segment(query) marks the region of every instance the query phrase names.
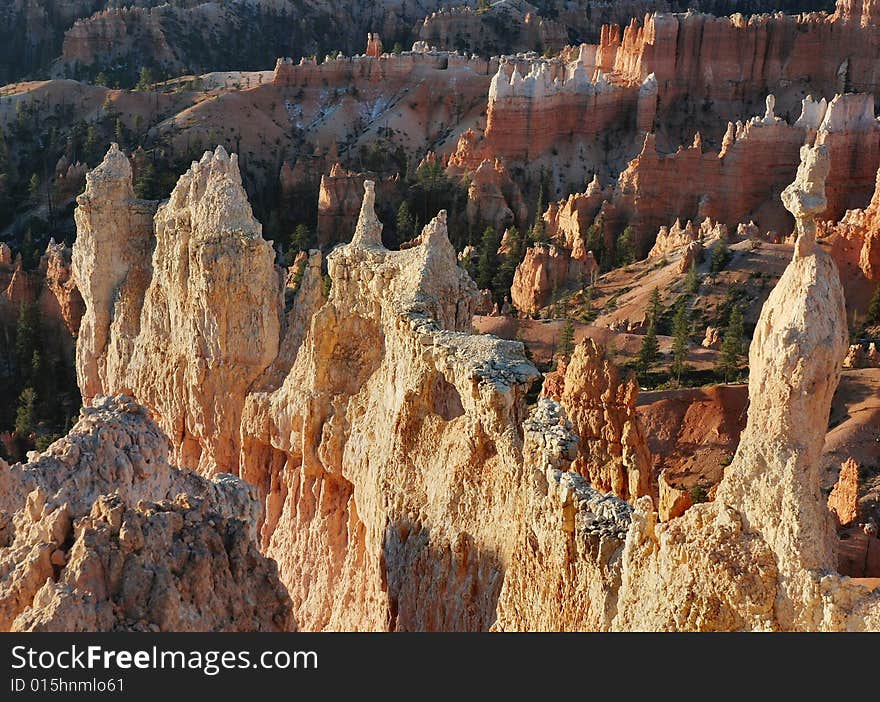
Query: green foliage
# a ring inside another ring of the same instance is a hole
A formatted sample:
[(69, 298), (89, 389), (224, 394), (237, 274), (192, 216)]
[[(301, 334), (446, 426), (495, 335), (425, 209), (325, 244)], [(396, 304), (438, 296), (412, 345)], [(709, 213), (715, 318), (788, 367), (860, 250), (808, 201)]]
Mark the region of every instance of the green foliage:
[(602, 268), (605, 263), (607, 258), (606, 253), (606, 249), (603, 235), (601, 225), (593, 224), (588, 228), (585, 239), (585, 246), (588, 251), (592, 251), (597, 262), (602, 270), (607, 270), (607, 268)]
[(698, 485), (693, 487), (690, 491), (690, 495), (692, 503), (695, 504), (703, 503), (708, 501), (708, 496), (706, 490), (702, 486)]
[(509, 295), (516, 269), (523, 259), (525, 254), (525, 243), (522, 236), (516, 227), (510, 227), (506, 234), (507, 252), (493, 279), (493, 291), (496, 302), (503, 302), (504, 297)]
[(14, 427), (15, 433), (20, 437), (28, 437), (34, 432), (36, 425), (36, 403), (37, 397), (34, 388), (29, 386), (24, 388), (19, 396)]
[(647, 318), (649, 325), (653, 325), (655, 326), (659, 323), (663, 310), (659, 288), (655, 287), (652, 291), (649, 299), (649, 303), (647, 313)]
[(710, 261), (710, 272), (714, 278), (719, 272), (725, 268), (731, 257), (726, 241), (723, 237), (718, 242), (713, 249)]
[(556, 355), (568, 357), (573, 353), (575, 345), (574, 342), (574, 336), (575, 330), (574, 325), (571, 319), (566, 319), (560, 334), (555, 351)]
[(544, 209), (544, 186), (542, 178), (535, 207), (535, 214), (533, 224), (529, 231), (529, 237), (532, 242), (539, 243), (546, 243), (548, 240), (545, 229), (543, 217)]
[(155, 81), (155, 77), (153, 71), (147, 66), (141, 68), (138, 81), (134, 89), (140, 91), (145, 91), (150, 89)]
[(49, 434), (44, 434), (37, 437), (35, 441), (35, 447), (38, 452), (44, 452), (51, 444), (60, 439), (62, 435), (58, 433), (51, 433)]
[(307, 251), (315, 245), (315, 234), (312, 229), (305, 224), (301, 223), (296, 226), (291, 241), (291, 250), (296, 252), (303, 251)]
[(631, 226), (627, 226), (619, 236), (616, 245), (617, 256), (619, 265), (627, 265), (636, 261), (636, 250), (634, 236), (634, 232)]
[(40, 204), (41, 194), (41, 182), (38, 173), (33, 173), (29, 181), (28, 187), (28, 191), (32, 204), (36, 206)]
[(28, 304), (23, 302), (20, 306), (16, 329), (15, 354), (16, 365), (21, 376), (24, 380), (28, 381), (32, 379), (31, 371), (34, 353), (41, 350), (40, 329), (40, 317), (39, 308), (36, 303)]
[(687, 294), (694, 295), (698, 292), (700, 284), (700, 279), (698, 273), (697, 274), (696, 262), (691, 264), (691, 265), (686, 276), (685, 283), (685, 291)]
[(654, 322), (651, 320), (639, 351), (637, 362), (637, 366), (641, 374), (647, 374), (652, 366), (655, 364), (659, 357), (659, 344)]
[(497, 251), (500, 245), (500, 238), (496, 231), (491, 227), (487, 227), (482, 235), (477, 266), (477, 274), (476, 283), (480, 289), (491, 289), (497, 266)]
[(680, 382), (682, 373), (685, 371), (685, 364), (689, 342), (689, 331), (690, 325), (688, 305), (686, 298), (682, 297), (677, 303), (675, 307), (675, 314), (673, 320), (673, 340), (672, 351), (673, 361), (671, 369), (672, 373), (675, 377), (677, 382)]
[(880, 285), (879, 283), (873, 294), (869, 303), (866, 315), (865, 322), (868, 326), (880, 323)]
[(146, 160), (139, 170), (133, 186), (135, 194), (138, 198), (147, 199), (160, 199), (161, 195), (160, 184), (152, 160)]
[(417, 234), (415, 230), (415, 221), (408, 202), (404, 199), (399, 207), (396, 216), (395, 222), (396, 224), (397, 236), (400, 242), (405, 241)]
[(737, 304), (731, 313), (729, 322), (722, 341), (721, 352), (721, 357), (715, 371), (729, 383), (739, 373), (740, 359), (743, 353), (743, 342), (744, 326), (742, 308)]

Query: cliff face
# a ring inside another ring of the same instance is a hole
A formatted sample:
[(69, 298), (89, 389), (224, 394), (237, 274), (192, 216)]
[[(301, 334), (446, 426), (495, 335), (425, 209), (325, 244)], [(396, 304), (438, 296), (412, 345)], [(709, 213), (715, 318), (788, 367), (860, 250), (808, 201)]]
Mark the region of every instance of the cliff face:
[(511, 300), (517, 310), (530, 314), (535, 312), (553, 301), (553, 295), (561, 293), (571, 287), (582, 287), (598, 274), (598, 266), (592, 252), (585, 252), (582, 246), (573, 252), (552, 244), (535, 244), (527, 249), (523, 261), (517, 266), (511, 287)]
[(290, 600), (277, 578), (276, 565), (258, 552), (254, 536), (258, 508), (251, 486), (228, 475), (213, 481), (168, 465), (168, 442), (146, 412), (129, 398), (99, 398), (82, 416), (71, 432), (25, 464), (0, 465), (0, 573), (0, 629), (24, 631), (186, 631), (289, 630), (292, 626)]
[(40, 318), (51, 346), (56, 348), (72, 361), (74, 344), (84, 310), (83, 301), (73, 281), (71, 273), (71, 249), (61, 244), (57, 244), (51, 240), (36, 269), (25, 272), (20, 254), (13, 260), (11, 251), (6, 243), (0, 243), (0, 314), (0, 322), (11, 327), (18, 318), (22, 304), (36, 304), (40, 312)]
[(826, 222), (822, 228), (822, 232), (831, 245), (831, 252), (846, 279), (848, 293), (854, 292), (861, 286), (866, 288), (865, 283), (875, 284), (880, 282), (880, 218), (880, 172), (878, 172), (874, 193), (870, 202), (866, 208), (849, 210), (838, 223)]
[(525, 169), (536, 172), (539, 165), (546, 166), (558, 181), (567, 183), (573, 179), (584, 178), (596, 170), (596, 150), (607, 152), (609, 148), (599, 143), (604, 132), (612, 132), (625, 151), (633, 136), (649, 128), (653, 120), (657, 89), (651, 76), (637, 82), (617, 80), (615, 76), (606, 76), (596, 65), (594, 55), (585, 44), (575, 60), (502, 57), (489, 89), (485, 132), (478, 137), (475, 133), (463, 135), (449, 163), (454, 168), (474, 171), (484, 159), (500, 158), (506, 163), (518, 162)]
[(481, 231), (484, 226), (492, 226), (498, 233), (511, 226), (524, 227), (528, 219), (528, 208), (519, 188), (503, 165), (496, 159), (483, 161), (474, 172), (468, 190), (468, 201), (466, 207), (468, 222), (473, 231)]
[[(381, 246), (381, 227), (373, 211), (374, 187), (369, 181), (353, 242), (333, 250), (327, 261), (332, 284), (329, 301), (314, 314), (295, 362), (278, 389), (248, 396), (243, 423), (242, 475), (259, 486), (267, 501), (262, 543), (278, 561), (303, 625), (310, 628), (403, 629), (487, 628), (492, 622), (509, 544), (503, 522), (514, 515), (520, 498), (496, 489), (498, 484), (516, 485), (521, 452), (522, 395), (537, 372), (522, 356), (521, 344), (465, 334), (478, 296), (474, 285), (458, 265), (447, 236), (443, 212), (424, 229), (419, 245), (396, 253)], [(442, 591), (446, 604), (441, 609), (431, 605)], [(296, 555), (300, 548), (316, 556), (305, 561)], [(483, 478), (473, 481), (475, 465), (480, 465)], [(436, 470), (436, 456), (445, 455), (441, 470)], [(457, 516), (449, 520), (452, 504)]]
[[(719, 115), (732, 118), (737, 105), (774, 91), (779, 87), (808, 80), (811, 91), (830, 98), (833, 93), (847, 91), (870, 92), (877, 81), (878, 65), (869, 57), (875, 54), (880, 32), (875, 22), (851, 22), (847, 17), (859, 14), (859, 10), (873, 3), (841, 2), (836, 17), (819, 14), (787, 15), (783, 14), (721, 17), (695, 13), (647, 15), (643, 23), (632, 20), (617, 43), (613, 34), (603, 34), (599, 50), (614, 70), (634, 80), (641, 80), (653, 72), (658, 84), (658, 110), (661, 114), (681, 100), (696, 104), (710, 98)], [(869, 8), (868, 17), (876, 12)]]
[[(733, 229), (743, 222), (751, 222), (775, 239), (787, 235), (793, 227), (792, 219), (782, 206), (778, 196), (796, 171), (800, 146), (808, 142), (827, 146), (830, 168), (827, 180), (827, 203), (823, 218), (833, 220), (870, 198), (880, 156), (880, 123), (874, 118), (872, 96), (861, 94), (837, 95), (830, 103), (804, 98), (799, 118), (790, 124), (775, 114), (775, 96), (767, 96), (765, 114), (742, 123), (729, 123), (719, 151), (705, 150), (699, 133), (690, 146), (666, 155), (657, 150), (655, 134), (646, 135), (640, 154), (627, 165), (613, 187), (601, 188), (596, 178), (585, 191), (550, 206), (544, 216), (550, 236), (572, 252), (572, 259), (585, 245), (589, 226), (598, 225), (607, 244), (627, 226), (631, 226), (640, 255), (660, 256), (684, 245), (689, 233), (674, 222), (689, 220), (702, 223), (706, 236), (714, 233), (713, 226)], [(859, 238), (856, 215), (846, 215), (854, 225), (842, 229), (851, 232), (846, 238)], [(537, 303), (531, 302), (521, 308), (532, 311)], [(537, 301), (542, 295), (532, 295), (530, 299)]]

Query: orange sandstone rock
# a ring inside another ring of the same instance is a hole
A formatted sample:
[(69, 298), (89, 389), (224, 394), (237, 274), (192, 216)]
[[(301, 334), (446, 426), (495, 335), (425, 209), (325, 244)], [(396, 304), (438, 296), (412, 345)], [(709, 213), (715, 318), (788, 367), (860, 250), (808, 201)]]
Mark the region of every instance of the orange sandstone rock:
[(850, 458), (842, 465), (838, 479), (828, 498), (828, 507), (835, 515), (840, 527), (849, 527), (858, 517), (858, 499), (859, 467), (854, 459)]

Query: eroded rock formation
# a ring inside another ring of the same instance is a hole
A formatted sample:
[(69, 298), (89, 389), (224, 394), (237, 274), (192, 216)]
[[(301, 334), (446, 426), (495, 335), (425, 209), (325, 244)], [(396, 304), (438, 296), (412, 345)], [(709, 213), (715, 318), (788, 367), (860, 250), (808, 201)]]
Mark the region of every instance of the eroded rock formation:
[(0, 629), (48, 631), (237, 631), (248, 630), (281, 631), (293, 628), (290, 600), (278, 578), (276, 565), (259, 553), (254, 534), (259, 507), (250, 486), (232, 476), (219, 476), (212, 481), (190, 472), (177, 470), (168, 464), (168, 441), (143, 408), (124, 396), (96, 399), (69, 434), (26, 463), (0, 467)]
[[(797, 179), (783, 194), (800, 232), (792, 261), (763, 309), (750, 351), (750, 415), (737, 451), (710, 503), (663, 508), (670, 521), (658, 523), (649, 485), (650, 463), (635, 417), (635, 386), (623, 381), (590, 342), (580, 345), (561, 377), (529, 413), (523, 400), (538, 372), (524, 357), (521, 344), (468, 333), (479, 293), (456, 259), (442, 211), (406, 250), (386, 250), (374, 208), (375, 186), (368, 180), (353, 239), (328, 255), (329, 299), (323, 297), (319, 252), (311, 253), (284, 316), (279, 271), (260, 262), (263, 243), (235, 178), (234, 159), (219, 151), (194, 165), (156, 215), (156, 248), (145, 274), (148, 281), (134, 338), (115, 312), (127, 315), (124, 296), (117, 296), (101, 348), (112, 350), (133, 337), (131, 363), (95, 363), (96, 374), (83, 358), (81, 380), (128, 386), (156, 412), (176, 454), (208, 474), (222, 467), (220, 454), (255, 488), (261, 507), (259, 535), (262, 552), (276, 560), (299, 626), (310, 629), (686, 629), (875, 629), (880, 627), (880, 598), (836, 573), (832, 522), (819, 487), (820, 453), (847, 340), (842, 291), (833, 261), (815, 245), (815, 217), (826, 208), (824, 181), (830, 167), (827, 146), (805, 147)], [(238, 333), (268, 338), (257, 364), (215, 354), (199, 362), (198, 386), (185, 369), (168, 379), (156, 369), (172, 367), (193, 350), (159, 342), (174, 329), (156, 325), (172, 296), (173, 262), (190, 261), (190, 272), (178, 298), (198, 300), (179, 317), (194, 338), (232, 348)], [(215, 296), (201, 293), (205, 238), (213, 243), (212, 270), (223, 271), (241, 317), (222, 317)], [(123, 213), (132, 211), (122, 162), (99, 168), (89, 194), (108, 176)], [(223, 384), (223, 425), (210, 432), (173, 431), (182, 414), (184, 427), (207, 425)], [(78, 219), (87, 244), (98, 203), (84, 195)], [(158, 386), (170, 395), (204, 386), (205, 394), (175, 406), (154, 395)], [(191, 319), (229, 319), (227, 336), (213, 337)], [(248, 257), (250, 287), (240, 290), (234, 260)], [(83, 288), (87, 308), (103, 303), (93, 285)], [(171, 252), (170, 240), (193, 241), (189, 251)], [(95, 270), (97, 259), (82, 257), (83, 271)], [(634, 499), (634, 504), (600, 491), (602, 487)], [(83, 354), (96, 347), (93, 332)]]
[[(815, 246), (815, 217), (825, 209), (824, 182), (829, 167), (827, 149), (804, 147), (797, 178), (782, 197), (798, 223), (798, 241), (793, 259), (763, 309), (750, 350), (749, 418), (732, 464), (727, 468), (713, 502), (693, 506), (680, 518), (660, 526), (652, 516), (637, 510), (624, 556), (624, 572), (615, 628), (766, 629), (872, 628), (880, 625), (880, 600), (835, 574), (836, 569), (830, 515), (819, 491), (819, 462), (832, 396), (838, 381), (847, 339), (843, 295), (834, 262)], [(651, 598), (647, 591), (662, 587), (664, 598)]]
[(78, 341), (77, 374), (85, 402), (98, 394), (132, 393), (154, 412), (167, 435), (173, 438), (175, 463), (207, 471), (238, 472), (240, 416), (245, 392), (277, 356), (281, 326), (281, 276), (274, 266), (274, 250), (261, 236), (262, 227), (254, 218), (241, 182), (236, 156), (229, 157), (221, 147), (192, 165), (154, 216), (155, 204), (133, 199), (129, 160), (113, 145), (99, 168), (91, 172), (75, 213), (79, 231), (73, 254), (74, 277), (87, 305)]
[(605, 357), (605, 351), (588, 337), (576, 347), (571, 359), (556, 382), (544, 386), (544, 393), (561, 403), (579, 439), (577, 454), (570, 468), (586, 478), (593, 487), (604, 492), (610, 491), (622, 498), (632, 500), (651, 492), (651, 462), (641, 427), (635, 411), (638, 384), (635, 378), (621, 379), (615, 365)]

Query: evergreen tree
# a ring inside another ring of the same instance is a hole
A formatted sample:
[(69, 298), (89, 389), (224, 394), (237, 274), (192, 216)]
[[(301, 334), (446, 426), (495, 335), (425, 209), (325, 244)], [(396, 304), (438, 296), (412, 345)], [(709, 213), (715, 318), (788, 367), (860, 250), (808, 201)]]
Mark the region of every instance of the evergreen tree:
[(619, 265), (627, 265), (636, 261), (636, 254), (633, 227), (627, 226), (617, 239), (616, 247)]
[(116, 143), (122, 148), (124, 148), (126, 144), (125, 131), (124, 125), (118, 116), (115, 121), (114, 130), (114, 134)]
[(506, 235), (507, 252), (493, 280), (493, 288), (496, 298), (500, 299), (509, 294), (517, 267), (524, 257), (524, 244), (523, 239), (516, 227), (512, 227), (507, 230)]
[(151, 69), (147, 67), (142, 67), (139, 75), (139, 79), (136, 85), (135, 89), (141, 91), (149, 90), (155, 81), (154, 75)]
[(605, 262), (605, 246), (601, 228), (599, 225), (593, 224), (588, 228), (585, 240), (586, 249), (593, 252), (594, 257), (596, 261), (601, 267)]
[(700, 284), (700, 280), (697, 273), (696, 262), (693, 262), (688, 271), (685, 282), (685, 290), (687, 294), (693, 295), (698, 292)]
[(477, 266), (477, 277), (476, 281), (479, 288), (484, 289), (491, 288), (497, 265), (497, 253), (500, 243), (499, 237), (493, 227), (487, 227), (482, 236), (478, 261)]
[(535, 217), (530, 232), (530, 237), (533, 242), (542, 243), (547, 241), (543, 218), (544, 200), (544, 191), (543, 178), (540, 186), (535, 208)]
[(712, 254), (710, 262), (710, 272), (713, 277), (713, 281), (717, 273), (724, 269), (730, 257), (729, 250), (725, 239), (721, 238), (714, 248)]
[(672, 373), (680, 384), (681, 375), (685, 369), (685, 362), (687, 355), (689, 340), (689, 329), (690, 323), (689, 319), (687, 302), (686, 298), (681, 298), (676, 305), (675, 315), (673, 321), (673, 339), (672, 352), (673, 358)]
[(34, 431), (36, 424), (36, 394), (33, 388), (29, 386), (24, 388), (19, 396), (14, 428), (19, 437), (29, 437)]
[(642, 374), (647, 374), (651, 367), (657, 360), (659, 356), (659, 343), (657, 337), (655, 325), (651, 320), (643, 340), (639, 353), (637, 363), (639, 369)]
[(305, 224), (301, 223), (296, 226), (291, 242), (291, 246), (292, 250), (297, 252), (302, 251), (307, 251), (313, 246), (314, 242), (313, 231)]
[(740, 361), (743, 351), (743, 343), (744, 325), (742, 309), (737, 304), (731, 312), (730, 319), (722, 341), (720, 361), (716, 369), (727, 383), (736, 376), (739, 371)]
[(880, 323), (880, 285), (879, 283), (873, 294), (868, 307), (865, 320), (866, 327)]
[(659, 289), (656, 286), (652, 291), (649, 300), (649, 304), (647, 312), (647, 318), (649, 326), (656, 326), (658, 324), (663, 311)]
[(40, 340), (40, 328), (39, 309), (37, 304), (27, 304), (23, 302), (20, 306), (16, 332), (15, 352), (17, 365), (21, 378), (26, 381), (31, 379), (32, 362), (35, 352), (39, 352), (41, 347)]
[(134, 183), (134, 190), (136, 197), (144, 199), (158, 199), (160, 195), (159, 190), (159, 184), (155, 168), (151, 160), (147, 160), (139, 170), (137, 178)]
[(415, 235), (414, 231), (415, 221), (408, 203), (405, 199), (398, 209), (396, 217), (396, 224), (397, 234), (400, 241), (405, 241)]
[(574, 352), (574, 336), (575, 330), (574, 325), (571, 319), (566, 319), (560, 334), (556, 347), (555, 354), (568, 357)]

